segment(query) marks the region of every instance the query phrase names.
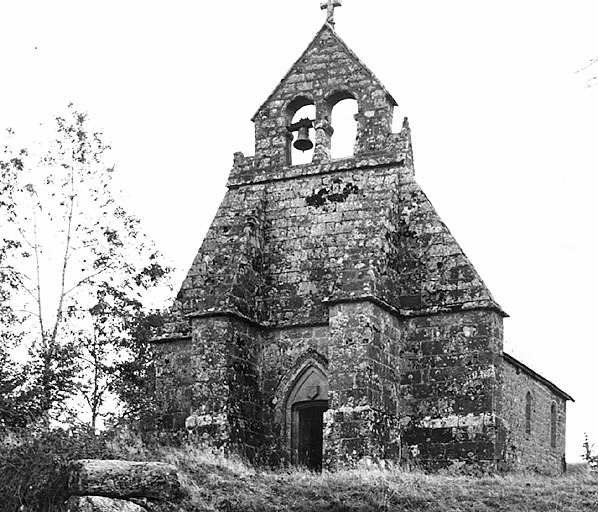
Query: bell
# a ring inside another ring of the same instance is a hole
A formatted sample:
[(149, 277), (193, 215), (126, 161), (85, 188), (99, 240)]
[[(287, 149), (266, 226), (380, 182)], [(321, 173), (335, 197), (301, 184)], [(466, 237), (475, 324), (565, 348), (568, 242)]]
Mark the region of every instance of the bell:
[(305, 126), (301, 126), (298, 131), (297, 139), (293, 144), (296, 149), (303, 151), (309, 150), (313, 148), (313, 144), (309, 137), (309, 127)]

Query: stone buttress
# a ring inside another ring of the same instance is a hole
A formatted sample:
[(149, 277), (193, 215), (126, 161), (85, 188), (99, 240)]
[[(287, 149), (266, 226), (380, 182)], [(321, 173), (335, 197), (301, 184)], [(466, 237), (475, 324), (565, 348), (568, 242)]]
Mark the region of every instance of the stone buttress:
[[(326, 23), (255, 115), (255, 157), (236, 153), (225, 197), (180, 290), (173, 308), (173, 321), (157, 343), (157, 399), (165, 428), (182, 429), (186, 416), (196, 415), (198, 436), (260, 460), (312, 464), (302, 447), (313, 434), (302, 433), (302, 411), (311, 405), (322, 412), (321, 465), (331, 468), (355, 465), (359, 460), (407, 459), (432, 468), (455, 463), (494, 466), (503, 456), (500, 380), (503, 312), (493, 299), (482, 280), (415, 181), (410, 130), (406, 119), (400, 132), (392, 134), (392, 114), (397, 102), (337, 35), (332, 26)], [(349, 98), (357, 101), (357, 135), (353, 157), (331, 160), (332, 111), (338, 102)], [(292, 135), (288, 129), (296, 112), (305, 105), (315, 105), (313, 161), (309, 164), (291, 165)]]

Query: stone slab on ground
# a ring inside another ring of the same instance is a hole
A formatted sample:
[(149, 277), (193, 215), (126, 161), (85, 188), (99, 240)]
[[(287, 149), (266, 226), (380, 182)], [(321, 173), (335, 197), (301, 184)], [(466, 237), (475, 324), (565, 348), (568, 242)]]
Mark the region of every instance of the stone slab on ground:
[(146, 509), (134, 503), (123, 500), (98, 496), (72, 496), (67, 502), (66, 512), (147, 512)]
[(117, 460), (99, 460), (83, 459), (71, 463), (69, 479), (69, 491), (71, 495), (84, 496), (102, 496), (112, 498), (129, 498), (136, 497), (160, 500), (176, 500), (180, 490), (180, 485), (177, 468), (171, 464), (156, 462), (136, 462)]

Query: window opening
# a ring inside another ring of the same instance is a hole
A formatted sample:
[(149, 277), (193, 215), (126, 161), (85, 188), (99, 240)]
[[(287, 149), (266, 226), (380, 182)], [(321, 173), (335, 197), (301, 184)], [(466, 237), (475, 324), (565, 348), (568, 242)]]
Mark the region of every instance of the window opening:
[(550, 421), (551, 419), (550, 430), (550, 439), (551, 447), (555, 448), (556, 446), (556, 438), (557, 432), (556, 434), (557, 424), (557, 418), (556, 405), (553, 403), (551, 406), (551, 416)]
[(526, 396), (525, 415), (525, 433), (527, 434), (531, 434), (531, 427), (532, 405), (532, 397), (530, 392), (528, 391)]
[(357, 136), (357, 123), (354, 116), (358, 113), (358, 101), (348, 98), (338, 102), (333, 108), (331, 116), (331, 123), (334, 130), (331, 141), (331, 158), (339, 158), (354, 156), (354, 149)]
[[(294, 147), (294, 143), (298, 137), (298, 132), (293, 132), (293, 139), (291, 142), (291, 165), (307, 164), (312, 162), (314, 152), (314, 148), (304, 151), (299, 150)], [(297, 123), (302, 119), (306, 118), (311, 120), (315, 119), (315, 105), (305, 105), (296, 112), (292, 117), (291, 124)], [(311, 127), (308, 131), (310, 140), (315, 144), (315, 130)]]

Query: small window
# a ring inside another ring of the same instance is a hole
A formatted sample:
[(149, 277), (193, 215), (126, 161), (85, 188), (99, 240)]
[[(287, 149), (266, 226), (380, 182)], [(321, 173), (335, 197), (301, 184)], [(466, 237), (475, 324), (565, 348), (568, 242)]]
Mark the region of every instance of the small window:
[(528, 391), (526, 395), (525, 414), (525, 434), (531, 434), (532, 422), (532, 394)]
[(551, 407), (550, 428), (550, 443), (552, 448), (556, 448), (557, 426), (557, 417), (556, 404), (552, 403)]

